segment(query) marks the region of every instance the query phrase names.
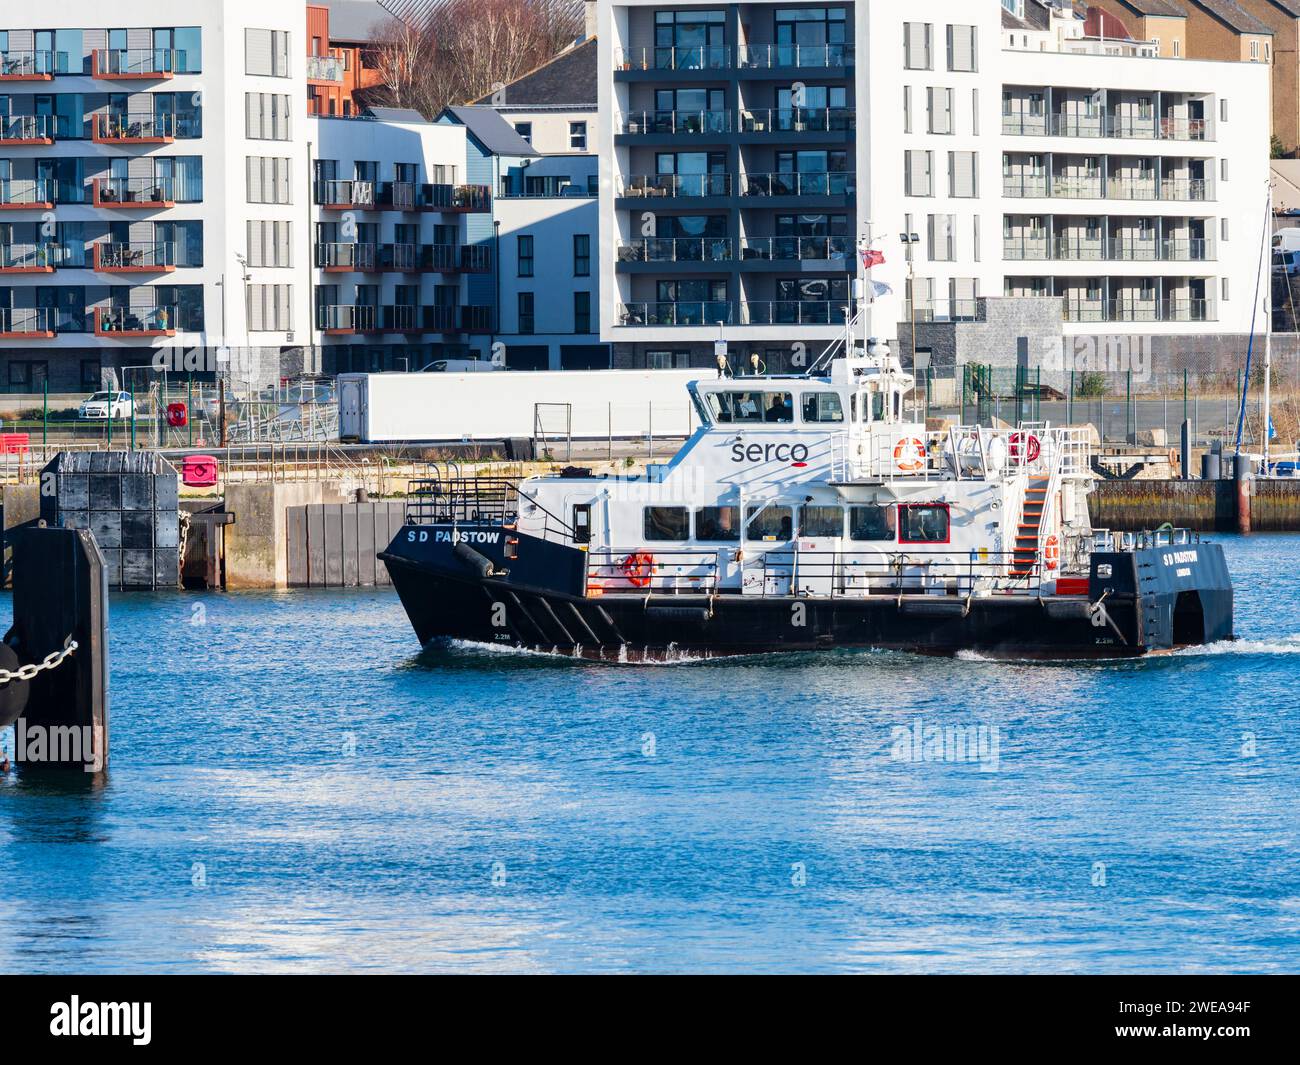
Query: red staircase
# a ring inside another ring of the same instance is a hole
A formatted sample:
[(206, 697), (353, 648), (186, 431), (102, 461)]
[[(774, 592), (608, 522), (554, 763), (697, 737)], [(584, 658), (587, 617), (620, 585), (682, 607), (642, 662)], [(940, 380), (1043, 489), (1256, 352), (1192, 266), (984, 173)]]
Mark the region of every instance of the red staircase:
[(1031, 478), (1026, 489), (1021, 520), (1017, 532), (1010, 576), (1017, 578), (1027, 578), (1033, 575), (1039, 554), (1041, 529), (1050, 477), (1045, 475)]

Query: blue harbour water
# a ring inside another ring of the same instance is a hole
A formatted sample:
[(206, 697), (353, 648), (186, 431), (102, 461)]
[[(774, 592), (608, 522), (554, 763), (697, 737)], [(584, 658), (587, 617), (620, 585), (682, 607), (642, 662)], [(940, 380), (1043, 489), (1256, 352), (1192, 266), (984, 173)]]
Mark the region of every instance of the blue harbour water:
[[(1237, 589), (1237, 644), (1127, 664), (1013, 664), (884, 653), (838, 653), (657, 666), (604, 665), (460, 646), (420, 653), (394, 594), (387, 592), (117, 595), (112, 601), (112, 766), (103, 787), (9, 776), (0, 781), (0, 957), (4, 971), (484, 971), (1273, 972), (1300, 968), (1300, 537), (1224, 538)], [(898, 731), (926, 725), (984, 727), (982, 759), (912, 762)]]

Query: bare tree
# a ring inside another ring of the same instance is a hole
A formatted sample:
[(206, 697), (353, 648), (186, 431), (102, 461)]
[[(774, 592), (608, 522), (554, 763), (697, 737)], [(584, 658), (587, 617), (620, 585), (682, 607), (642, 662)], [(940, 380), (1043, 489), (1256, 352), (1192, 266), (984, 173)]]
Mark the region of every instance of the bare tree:
[(583, 25), (582, 6), (545, 0), (444, 0), (421, 12), (421, 19), (392, 20), (382, 29), (375, 51), (375, 64), (385, 89), (370, 96), (388, 105), (414, 108), (431, 120), (448, 104), (466, 103), (491, 95), (530, 70), (546, 62), (581, 35)]

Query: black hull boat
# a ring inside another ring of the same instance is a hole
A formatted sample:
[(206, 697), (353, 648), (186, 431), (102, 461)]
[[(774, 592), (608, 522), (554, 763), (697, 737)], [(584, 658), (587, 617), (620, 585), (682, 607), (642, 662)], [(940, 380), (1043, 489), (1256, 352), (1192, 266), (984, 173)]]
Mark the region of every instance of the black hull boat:
[(994, 659), (1081, 659), (1133, 657), (1232, 639), (1233, 593), (1221, 546), (1211, 543), (1160, 543), (1157, 535), (1141, 538), (1132, 550), (1093, 553), (1087, 584), (1068, 585), (1080, 594), (933, 595), (881, 586), (864, 595), (665, 594), (634, 589), (591, 596), (588, 581), (589, 553), (497, 526), (405, 526), (382, 556), (420, 643), (459, 640), (614, 662), (666, 661), (839, 648), (880, 648), (948, 656), (964, 650)]

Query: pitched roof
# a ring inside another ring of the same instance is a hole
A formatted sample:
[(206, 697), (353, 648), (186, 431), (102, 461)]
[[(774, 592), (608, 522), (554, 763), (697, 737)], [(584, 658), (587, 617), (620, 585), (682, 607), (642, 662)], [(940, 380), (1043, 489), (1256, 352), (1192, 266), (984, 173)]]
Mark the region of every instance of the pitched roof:
[(1255, 16), (1248, 13), (1231, 0), (1191, 0), (1191, 2), (1202, 8), (1236, 32), (1242, 34), (1274, 35), (1272, 29)]
[[(504, 107), (596, 108), (598, 96), (598, 55), (594, 36), (575, 45), (506, 85), (504, 93)], [(491, 103), (492, 95), (487, 95), (474, 102), (478, 104)]]
[(1286, 14), (1292, 17), (1300, 17), (1300, 3), (1295, 0), (1269, 0), (1274, 6), (1280, 9)]
[(330, 39), (341, 41), (367, 43), (377, 39), (376, 28), (390, 20), (391, 16), (374, 0), (316, 0), (329, 9)]
[(496, 155), (534, 157), (540, 156), (493, 107), (481, 105), (448, 106), (444, 112), (466, 127), (469, 133), (489, 152)]
[(1119, 0), (1119, 2), (1139, 15), (1153, 17), (1171, 17), (1186, 18), (1187, 12), (1183, 5), (1172, 0)]

